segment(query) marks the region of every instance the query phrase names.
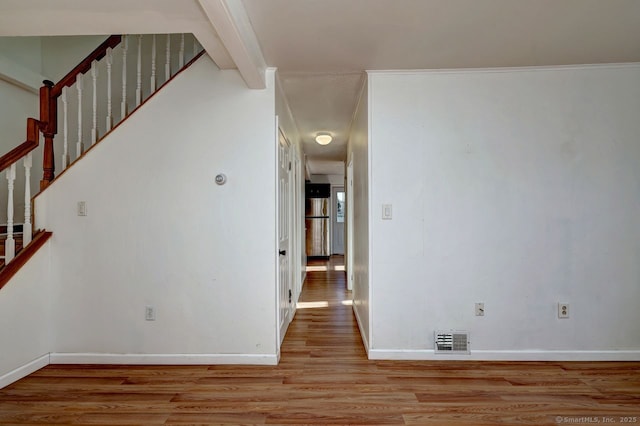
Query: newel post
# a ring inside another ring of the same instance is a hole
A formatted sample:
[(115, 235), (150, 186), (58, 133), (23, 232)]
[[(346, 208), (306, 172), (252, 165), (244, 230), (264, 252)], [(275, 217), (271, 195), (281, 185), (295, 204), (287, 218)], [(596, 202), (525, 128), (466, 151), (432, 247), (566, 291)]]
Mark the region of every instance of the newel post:
[(40, 114), (41, 130), (44, 137), (43, 160), (43, 177), (40, 183), (40, 190), (45, 189), (54, 178), (55, 165), (54, 164), (54, 149), (53, 140), (57, 131), (57, 99), (51, 96), (51, 92), (54, 85), (52, 81), (47, 80), (43, 81), (44, 86), (40, 87)]

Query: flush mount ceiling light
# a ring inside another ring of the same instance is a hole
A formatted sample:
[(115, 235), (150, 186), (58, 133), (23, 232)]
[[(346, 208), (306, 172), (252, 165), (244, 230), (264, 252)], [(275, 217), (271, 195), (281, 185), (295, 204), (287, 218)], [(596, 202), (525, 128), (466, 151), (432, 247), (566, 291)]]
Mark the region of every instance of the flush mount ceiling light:
[(328, 145), (332, 140), (332, 136), (328, 134), (318, 134), (315, 139), (316, 142), (321, 145)]

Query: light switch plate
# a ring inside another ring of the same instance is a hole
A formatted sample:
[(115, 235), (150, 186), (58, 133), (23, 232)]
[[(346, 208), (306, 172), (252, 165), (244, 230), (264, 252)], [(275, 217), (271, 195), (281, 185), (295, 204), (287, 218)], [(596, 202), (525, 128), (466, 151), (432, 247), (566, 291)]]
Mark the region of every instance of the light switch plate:
[(86, 202), (84, 201), (79, 201), (77, 204), (77, 215), (80, 216), (87, 216)]
[(154, 306), (148, 305), (146, 306), (145, 307), (145, 320), (148, 321), (155, 321), (156, 317), (156, 314)]
[(382, 219), (385, 220), (391, 220), (392, 218), (392, 204), (383, 204), (382, 207)]

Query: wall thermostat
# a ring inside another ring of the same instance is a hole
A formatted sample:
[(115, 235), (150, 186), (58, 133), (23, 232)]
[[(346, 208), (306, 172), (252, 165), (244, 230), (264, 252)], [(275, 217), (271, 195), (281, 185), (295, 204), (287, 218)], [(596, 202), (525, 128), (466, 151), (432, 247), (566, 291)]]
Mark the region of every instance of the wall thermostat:
[(226, 175), (221, 173), (221, 174), (216, 175), (215, 179), (215, 183), (219, 185), (222, 185), (226, 183), (227, 179)]

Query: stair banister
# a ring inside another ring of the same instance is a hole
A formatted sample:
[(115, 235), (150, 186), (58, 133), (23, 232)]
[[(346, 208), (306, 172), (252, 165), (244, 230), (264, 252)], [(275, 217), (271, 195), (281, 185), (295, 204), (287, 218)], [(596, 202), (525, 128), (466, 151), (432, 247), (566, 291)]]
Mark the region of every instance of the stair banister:
[[(34, 233), (32, 217), (33, 213), (31, 199), (32, 151), (39, 146), (40, 139), (43, 139), (43, 172), (39, 190), (45, 190), (55, 177), (54, 141), (60, 125), (62, 133), (60, 142), (63, 152), (61, 165), (63, 171), (70, 166), (69, 144), (74, 136), (70, 135), (71, 125), (77, 125), (78, 134), (76, 160), (82, 155), (84, 150), (83, 129), (83, 116), (86, 112), (87, 130), (91, 130), (91, 146), (121, 122), (132, 112), (128, 110), (127, 91), (127, 61), (128, 41), (132, 36), (113, 35), (109, 37), (57, 83), (45, 79), (40, 90), (40, 119), (27, 118), (27, 140), (0, 157), (0, 171), (6, 175), (8, 196), (6, 200), (7, 221), (6, 228), (6, 240), (4, 253), (0, 252), (0, 289), (10, 278), (44, 243), (52, 234), (41, 229)], [(156, 36), (152, 34), (151, 71), (151, 80), (148, 89), (142, 85), (142, 36), (137, 36), (138, 42), (136, 68), (137, 85), (130, 84), (136, 91), (136, 108), (146, 101), (174, 76), (182, 70), (185, 62), (185, 34), (180, 34), (180, 43), (174, 43), (176, 52), (172, 52), (171, 34), (167, 34), (164, 52), (165, 78), (163, 82), (155, 69), (159, 61), (156, 43)], [(114, 123), (113, 102), (112, 68), (116, 57), (121, 60), (122, 76), (121, 119)], [(24, 178), (24, 222), (15, 224), (14, 193), (20, 190)], [(83, 112), (83, 76), (91, 77), (92, 88), (91, 111)], [(98, 106), (98, 92), (97, 87), (106, 87), (107, 92), (104, 118)], [(193, 55), (186, 67), (203, 54), (196, 38), (192, 38)], [(99, 61), (104, 58), (104, 73), (98, 71)], [(103, 134), (99, 135), (98, 123), (106, 123)], [(74, 106), (77, 111), (77, 122), (73, 122), (75, 114), (71, 110)], [(58, 123), (58, 108), (62, 112), (61, 124)], [(105, 76), (104, 86), (98, 79), (101, 75)], [(175, 70), (171, 69), (173, 62), (180, 67)], [(77, 95), (77, 103), (69, 103), (76, 97), (71, 94)], [(172, 62), (173, 55), (177, 55), (178, 59)], [(19, 172), (23, 165), (25, 173)], [(117, 47), (118, 55), (113, 51)]]
[[(1, 157), (0, 158), (0, 171), (6, 172), (8, 189), (7, 208), (7, 236), (2, 257), (5, 265), (12, 261), (16, 254), (16, 243), (14, 239), (14, 209), (13, 198), (14, 183), (17, 176), (17, 164), (20, 159), (24, 158), (25, 176), (25, 204), (30, 196), (30, 183), (31, 153), (38, 145), (39, 140), (40, 122), (30, 117), (27, 121), (27, 140)], [(30, 205), (25, 205), (25, 224), (22, 226), (31, 226), (31, 221), (30, 216), (31, 212)], [(24, 244), (31, 242), (31, 228), (24, 234), (23, 241)]]
[(115, 48), (120, 42), (123, 36), (119, 35), (113, 35), (108, 38), (65, 76), (57, 83), (56, 83), (51, 92), (51, 96), (56, 98), (61, 95), (62, 87), (67, 86), (72, 86), (76, 80), (76, 75), (80, 74), (84, 74), (90, 70), (93, 61), (102, 59), (106, 54), (108, 47)]
[(55, 84), (49, 80), (45, 80), (40, 90), (40, 112), (41, 130), (44, 136), (43, 159), (43, 176), (39, 186), (41, 190), (45, 189), (55, 177), (54, 146), (54, 138), (57, 132), (57, 103), (64, 87), (69, 87), (77, 82), (77, 76), (88, 72), (92, 67), (92, 63), (103, 58), (107, 53), (107, 48), (113, 48), (119, 44), (122, 38), (120, 35), (113, 35), (108, 38), (81, 62), (62, 78), (59, 82)]
[(54, 177), (55, 168), (54, 161), (54, 138), (57, 131), (57, 97), (52, 96), (51, 94), (54, 83), (46, 79), (40, 89), (40, 114), (41, 130), (44, 137), (43, 158), (43, 175), (40, 184), (40, 189), (42, 190), (47, 187)]
[(39, 121), (33, 118), (27, 118), (27, 137), (26, 141), (14, 148), (12, 150), (0, 157), (0, 171), (3, 171), (11, 165), (38, 147), (39, 128), (40, 124)]

